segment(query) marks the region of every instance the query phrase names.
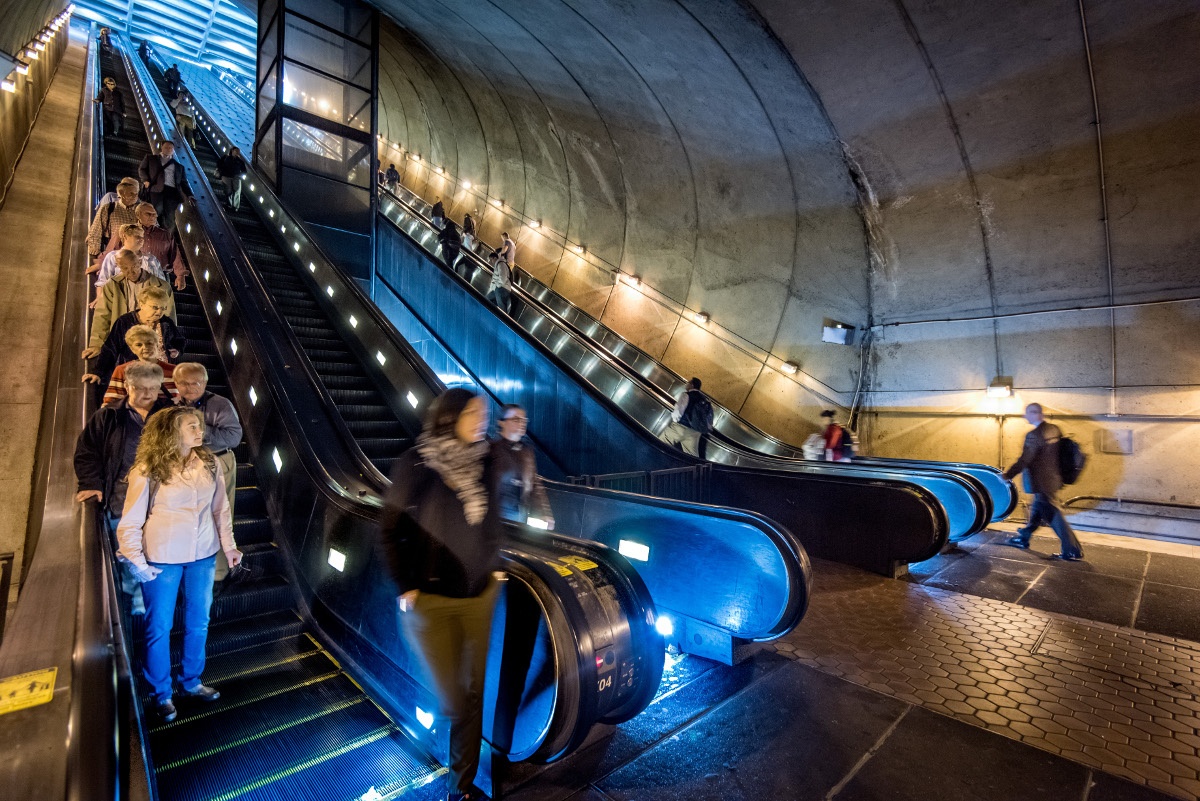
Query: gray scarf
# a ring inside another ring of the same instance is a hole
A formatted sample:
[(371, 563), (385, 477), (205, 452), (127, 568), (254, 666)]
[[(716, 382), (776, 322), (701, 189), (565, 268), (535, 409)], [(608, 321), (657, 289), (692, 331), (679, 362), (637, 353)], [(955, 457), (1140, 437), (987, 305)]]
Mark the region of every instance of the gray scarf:
[(422, 433), (417, 439), (417, 449), (425, 464), (432, 468), (455, 493), (463, 505), (465, 518), (472, 525), (478, 525), (487, 513), (487, 492), (482, 482), (484, 459), (489, 447), (486, 440), (475, 443), (465, 443), (453, 434), (435, 437)]

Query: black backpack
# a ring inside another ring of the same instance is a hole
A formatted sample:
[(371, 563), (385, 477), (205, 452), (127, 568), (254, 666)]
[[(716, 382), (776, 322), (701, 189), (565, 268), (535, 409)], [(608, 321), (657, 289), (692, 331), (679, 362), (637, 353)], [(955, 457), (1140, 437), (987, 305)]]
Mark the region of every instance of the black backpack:
[(713, 427), (714, 414), (711, 402), (703, 393), (697, 390), (688, 390), (689, 401), (684, 413), (680, 422), (688, 428), (704, 433), (709, 433)]
[(1074, 484), (1078, 479), (1086, 463), (1087, 458), (1078, 443), (1068, 436), (1062, 436), (1059, 441), (1058, 448), (1058, 465), (1060, 474), (1064, 484), (1069, 485)]

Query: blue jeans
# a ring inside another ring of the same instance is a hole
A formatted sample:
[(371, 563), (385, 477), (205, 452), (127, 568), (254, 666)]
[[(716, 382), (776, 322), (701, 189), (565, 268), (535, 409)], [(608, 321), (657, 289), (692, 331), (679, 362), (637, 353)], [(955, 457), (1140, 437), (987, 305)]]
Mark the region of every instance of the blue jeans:
[(1048, 525), (1053, 529), (1060, 540), (1062, 553), (1068, 556), (1082, 556), (1081, 545), (1062, 512), (1058, 507), (1055, 495), (1048, 493), (1035, 493), (1031, 504), (1029, 518), (1026, 526), (1018, 529), (1017, 534), (1020, 539), (1027, 543), (1035, 530), (1043, 525)]
[(182, 583), (184, 600), (184, 635), (180, 685), (187, 692), (199, 686), (205, 666), (205, 653), (215, 567), (215, 556), (183, 564), (149, 563), (162, 571), (155, 579), (142, 585), (147, 610), (144, 675), (157, 702), (167, 701), (172, 697), (170, 637), (179, 590)]

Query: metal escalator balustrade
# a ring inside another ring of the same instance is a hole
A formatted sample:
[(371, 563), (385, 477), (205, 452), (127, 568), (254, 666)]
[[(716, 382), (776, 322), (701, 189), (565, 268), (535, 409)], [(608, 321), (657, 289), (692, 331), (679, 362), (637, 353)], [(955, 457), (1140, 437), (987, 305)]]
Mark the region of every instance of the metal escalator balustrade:
[[(419, 664), (396, 633), (394, 589), (373, 553), (379, 486), (350, 493), (329, 451), (351, 444), (344, 436), (335, 442), (301, 419), (315, 404), (303, 405), (297, 382), (275, 363), (279, 355), (264, 342), (251, 292), (235, 292), (232, 285), (248, 263), (242, 258), (223, 263), (197, 209), (185, 207), (176, 215), (208, 317), (218, 339), (230, 345), (221, 349), (222, 358), (233, 365), (230, 382), (239, 398), (256, 386), (263, 388), (245, 410), (247, 430), (259, 453), (270, 455), (263, 483), (269, 507), (283, 537), (293, 576), (312, 615), (348, 658), (363, 669), (361, 677), (376, 698), (389, 699), (389, 708), (406, 721), (405, 729), (431, 747), (437, 740), (425, 711), (433, 707), (411, 677), (419, 674)], [(534, 643), (553, 654), (551, 671), (533, 683), (541, 702), (527, 709), (524, 700), (514, 714), (517, 723), (532, 716), (534, 736), (523, 741), (530, 758), (555, 758), (581, 742), (595, 722), (634, 715), (652, 698), (661, 674), (663, 642), (654, 629), (654, 608), (648, 592), (624, 559), (600, 545), (553, 535), (534, 547), (510, 536), (505, 555), (515, 573), (525, 568), (530, 593), (554, 601), (537, 607), (543, 624)], [(625, 692), (604, 694), (605, 687), (589, 684), (589, 671), (600, 669), (592, 645), (609, 643), (611, 659), (627, 678)], [(205, 181), (203, 205), (212, 203), (212, 191)], [(317, 377), (304, 372), (303, 379), (315, 384)], [(550, 574), (544, 568), (556, 559)]]
[[(240, 460), (233, 532), (253, 577), (224, 588), (213, 601), (205, 680), (223, 693), (220, 701), (210, 705), (179, 699), (180, 717), (171, 723), (152, 722), (144, 713), (153, 706), (148, 696), (139, 693), (146, 763), (155, 797), (167, 799), (276, 798), (357, 798), (371, 789), (398, 795), (437, 778), (442, 771), (343, 668), (301, 615), (283, 553), (274, 541), (264, 495), (258, 487), (256, 466)], [(210, 389), (227, 395), (228, 383), (194, 282), (188, 290), (176, 293), (176, 306), (190, 343), (181, 360), (200, 361), (209, 371)], [(171, 646), (173, 664), (181, 657), (182, 608), (177, 608)], [(125, 617), (126, 628), (137, 641), (144, 620)], [(128, 87), (125, 71), (114, 56), (109, 66)], [(142, 155), (150, 151), (143, 133)], [(154, 120), (148, 113), (144, 121), (154, 129)]]
[[(678, 620), (691, 619), (691, 627), (705, 630), (707, 638), (768, 639), (782, 635), (796, 626), (807, 608), (811, 569), (803, 549), (793, 535), (767, 519), (739, 511), (683, 504), (668, 508), (652, 499), (623, 496), (619, 502), (607, 504), (625, 509), (621, 515), (608, 514), (608, 526), (603, 533), (587, 525), (581, 510), (588, 502), (588, 492), (549, 486), (558, 518), (578, 521), (571, 531), (617, 548), (621, 538), (602, 539), (626, 527), (639, 531), (639, 537), (654, 545), (655, 565), (636, 565), (656, 596), (675, 598)], [(746, 619), (737, 608), (748, 602), (717, 593), (709, 597), (685, 592), (693, 571), (686, 569), (671, 569), (661, 555), (673, 553), (679, 539), (709, 536), (724, 543), (741, 542), (743, 546), (727, 551), (722, 587), (737, 595), (738, 577), (753, 574), (771, 577), (758, 583), (744, 582), (741, 587), (755, 586), (760, 594), (752, 596), (761, 615)], [(375, 305), (358, 296), (357, 285), (345, 278), (334, 293), (355, 310), (348, 317), (351, 336), (385, 338), (394, 342), (399, 336)], [(282, 227), (299, 227), (274, 195), (252, 182), (258, 212)], [(193, 106), (202, 131), (211, 138), (209, 145), (221, 141), (222, 131), (199, 104)], [(308, 271), (315, 277), (330, 275), (332, 279), (342, 278), (318, 251)], [(485, 385), (456, 366), (455, 379), (488, 392)], [(645, 525), (655, 514), (672, 519), (675, 528)], [(393, 352), (385, 348), (377, 351), (374, 344), (357, 351), (373, 351), (379, 356)], [(436, 392), (441, 389), (436, 377), (425, 374)], [(730, 660), (730, 646), (715, 655)], [(334, 308), (330, 313), (347, 315), (345, 306)], [(721, 531), (705, 531), (705, 526), (715, 528), (719, 518)], [(498, 408), (501, 399), (492, 393), (491, 398)], [(285, 234), (281, 231), (278, 244), (286, 244)], [(366, 304), (369, 315), (353, 303)], [(679, 522), (690, 517), (694, 521), (685, 526)], [(706, 518), (703, 524), (694, 522), (698, 516)], [(705, 654), (714, 655), (713, 650), (705, 646)], [(258, 181), (251, 170), (251, 181)], [(447, 356), (442, 363), (454, 361)]]

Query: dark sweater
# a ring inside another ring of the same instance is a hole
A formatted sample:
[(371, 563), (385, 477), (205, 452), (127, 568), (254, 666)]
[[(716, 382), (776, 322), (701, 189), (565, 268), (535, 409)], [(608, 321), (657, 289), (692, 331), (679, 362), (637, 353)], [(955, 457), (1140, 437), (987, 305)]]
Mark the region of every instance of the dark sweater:
[[(102, 407), (95, 412), (79, 435), (74, 456), (74, 465), (78, 491), (97, 490), (103, 492), (103, 503), (111, 514), (118, 515), (122, 512), (125, 497), (126, 477), (133, 462), (132, 453), (136, 451), (136, 442), (131, 442), (130, 438), (139, 439), (144, 426), (133, 419), (127, 398), (123, 398), (112, 406)], [(160, 398), (152, 408), (150, 414), (173, 404)]]
[[(117, 318), (112, 326), (99, 355), (92, 362), (88, 371), (101, 377), (101, 384), (106, 385), (116, 365), (138, 359), (125, 341), (125, 334), (135, 325), (139, 324), (136, 311), (131, 311)], [(188, 342), (170, 317), (164, 316), (159, 322), (164, 350), (177, 350), (182, 354)], [(167, 353), (167, 361), (175, 362)]]
[(456, 598), (476, 597), (487, 588), (492, 571), (498, 568), (499, 526), (492, 503), (481, 524), (473, 525), (466, 520), (462, 503), (436, 472), (424, 464), (415, 446), (400, 457), (391, 475), (392, 484), (386, 496), (381, 526), (381, 542), (391, 576), (401, 594), (413, 590)]

